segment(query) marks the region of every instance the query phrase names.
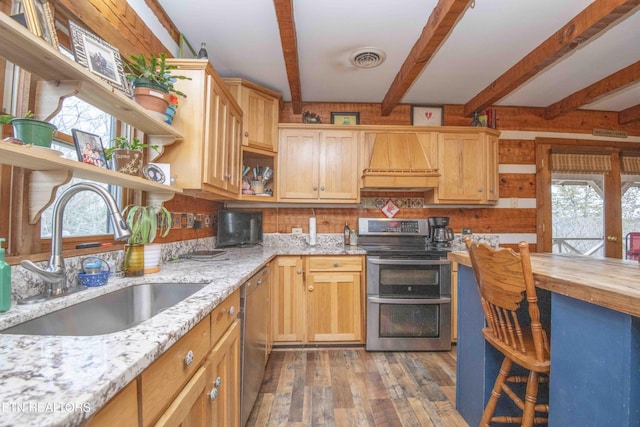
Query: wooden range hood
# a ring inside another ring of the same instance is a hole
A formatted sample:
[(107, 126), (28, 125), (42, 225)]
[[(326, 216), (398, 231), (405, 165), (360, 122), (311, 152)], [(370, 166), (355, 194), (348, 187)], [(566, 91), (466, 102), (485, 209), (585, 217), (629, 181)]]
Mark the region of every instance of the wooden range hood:
[(429, 156), (436, 156), (435, 145), (432, 135), (400, 132), (385, 132), (369, 135), (369, 139), (373, 138), (373, 143), (370, 153), (370, 160), (367, 168), (363, 169), (362, 184), (362, 190), (389, 190), (422, 191), (432, 189), (438, 186), (440, 174), (437, 169), (432, 168)]

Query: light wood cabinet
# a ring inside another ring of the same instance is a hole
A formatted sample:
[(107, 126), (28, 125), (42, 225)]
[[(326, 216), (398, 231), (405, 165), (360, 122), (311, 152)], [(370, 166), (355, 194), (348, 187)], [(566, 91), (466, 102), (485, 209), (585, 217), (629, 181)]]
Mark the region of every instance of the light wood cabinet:
[(240, 425), (240, 320), (235, 320), (214, 347), (207, 360), (208, 374), (208, 397), (210, 408), (210, 418), (207, 425), (214, 426), (236, 427)]
[(137, 381), (135, 380), (130, 383), (114, 397), (98, 412), (87, 422), (86, 426), (91, 427), (110, 427), (114, 426), (125, 427), (138, 427), (138, 394)]
[(273, 266), (272, 275), (273, 284), (272, 289), (273, 293), (272, 302), (272, 332), (274, 342), (285, 343), (302, 343), (304, 339), (305, 309), (305, 302), (303, 258), (299, 256), (280, 256), (275, 259)]
[(320, 130), (293, 128), (289, 129), (281, 127), (278, 160), (279, 168), (278, 197), (279, 201), (312, 202), (357, 203), (359, 199), (359, 192), (358, 131), (342, 130)]
[(363, 338), (363, 282), (362, 278), (363, 256), (318, 256), (304, 257), (280, 256), (274, 262), (273, 289), (273, 313), (274, 343), (287, 344), (297, 343), (301, 344), (317, 342), (348, 342), (361, 343)]
[(278, 150), (278, 129), (281, 94), (263, 87), (253, 82), (239, 78), (225, 78), (224, 81), (243, 111), (243, 122), (242, 145), (274, 152)]
[(227, 87), (207, 60), (170, 59), (167, 63), (177, 66), (177, 73), (191, 78), (191, 80), (177, 80), (175, 87), (188, 95), (181, 99), (172, 125), (185, 134), (182, 143), (173, 145), (162, 154), (158, 161), (171, 164), (171, 174), (176, 177), (176, 185), (184, 189), (186, 193), (209, 199), (238, 199), (240, 192), (241, 177), (240, 166), (240, 152), (242, 125), (242, 112), (239, 106), (228, 91)]
[(498, 202), (498, 152), (497, 137), (481, 132), (441, 132), (438, 136), (438, 144), (437, 167), (440, 174), (438, 187), (433, 191), (431, 200), (427, 198), (427, 203), (444, 204), (492, 204)]

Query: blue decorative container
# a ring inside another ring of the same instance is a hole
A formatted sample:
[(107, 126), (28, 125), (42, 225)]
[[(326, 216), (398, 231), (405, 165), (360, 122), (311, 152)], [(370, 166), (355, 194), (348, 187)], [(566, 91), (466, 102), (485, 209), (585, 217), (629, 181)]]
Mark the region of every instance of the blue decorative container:
[(78, 277), (80, 284), (89, 287), (97, 287), (106, 285), (108, 281), (110, 275), (110, 271), (104, 271), (99, 273), (93, 274), (89, 274), (82, 272), (78, 272)]

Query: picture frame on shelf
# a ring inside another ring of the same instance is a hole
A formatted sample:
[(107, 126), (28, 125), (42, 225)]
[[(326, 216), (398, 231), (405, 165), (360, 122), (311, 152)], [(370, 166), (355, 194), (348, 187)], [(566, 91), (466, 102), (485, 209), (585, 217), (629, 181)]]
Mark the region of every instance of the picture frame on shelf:
[(58, 50), (59, 44), (55, 28), (54, 18), (48, 0), (22, 0), (24, 17), (26, 22), (27, 27), (32, 33), (41, 38)]
[(444, 118), (443, 105), (411, 105), (411, 124), (415, 126), (442, 126)]
[(125, 76), (122, 60), (118, 50), (102, 39), (71, 21), (69, 23), (71, 43), (75, 61), (103, 79), (114, 88), (120, 91), (128, 97), (132, 97), (132, 90), (128, 81)]
[(108, 168), (108, 166), (105, 155), (104, 150), (100, 136), (76, 129), (72, 129), (72, 134), (79, 162), (92, 165), (104, 168)]
[(331, 116), (330, 120), (331, 124), (348, 125), (356, 125), (360, 123), (360, 116), (359, 112), (331, 112)]

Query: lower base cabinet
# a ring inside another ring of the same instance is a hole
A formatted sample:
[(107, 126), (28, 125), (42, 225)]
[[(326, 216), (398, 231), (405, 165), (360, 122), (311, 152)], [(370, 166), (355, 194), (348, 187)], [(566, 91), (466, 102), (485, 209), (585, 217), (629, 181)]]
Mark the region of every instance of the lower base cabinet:
[(208, 382), (210, 386), (209, 396), (211, 417), (209, 426), (223, 426), (233, 427), (240, 426), (240, 321), (236, 319), (213, 349), (207, 359), (207, 364), (209, 373)]
[(364, 258), (360, 256), (348, 256), (280, 256), (274, 261), (272, 290), (273, 338), (275, 344), (338, 343), (350, 343), (359, 344), (364, 342), (363, 322), (363, 268)]
[(114, 397), (98, 412), (87, 422), (86, 427), (110, 427), (114, 426), (123, 427), (136, 427), (139, 425), (138, 416), (138, 388), (137, 381), (135, 380), (130, 383)]

